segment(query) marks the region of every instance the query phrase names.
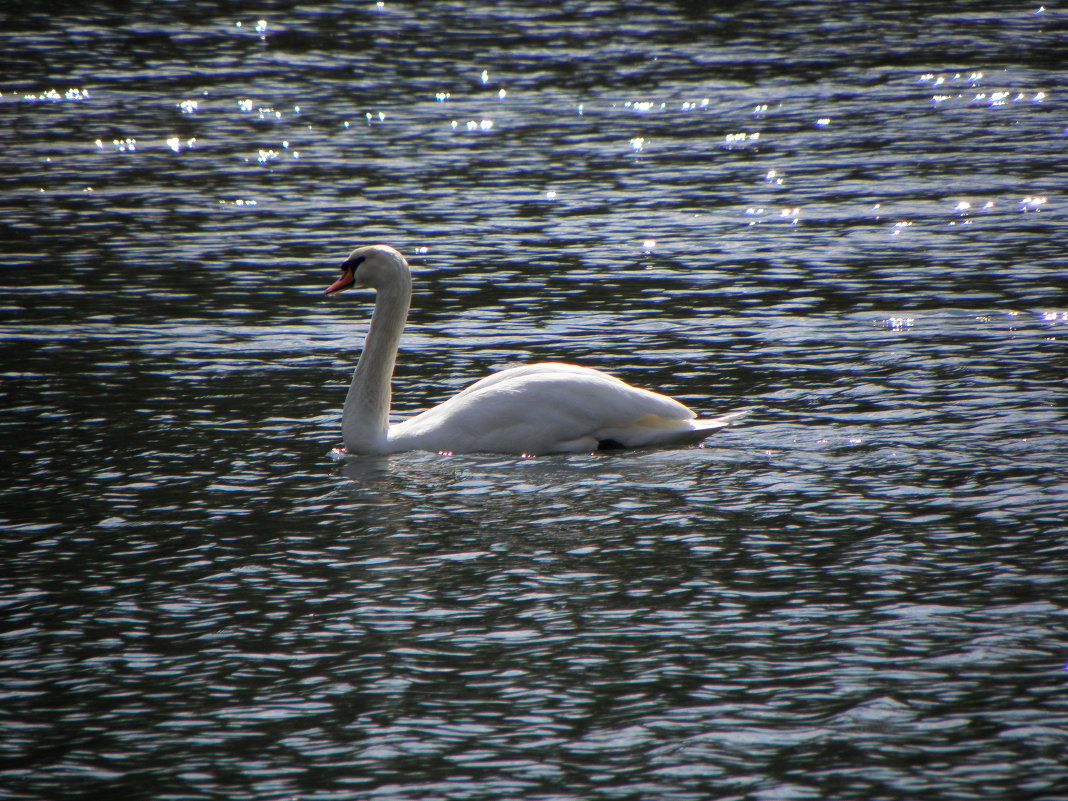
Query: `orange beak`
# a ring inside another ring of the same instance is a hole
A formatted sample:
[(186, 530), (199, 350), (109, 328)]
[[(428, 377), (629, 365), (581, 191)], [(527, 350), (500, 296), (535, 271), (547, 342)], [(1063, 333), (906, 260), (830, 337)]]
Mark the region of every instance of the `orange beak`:
[(325, 295), (331, 295), (342, 291), (352, 286), (355, 282), (354, 274), (355, 270), (351, 267), (344, 267), (341, 276), (328, 288), (324, 292)]

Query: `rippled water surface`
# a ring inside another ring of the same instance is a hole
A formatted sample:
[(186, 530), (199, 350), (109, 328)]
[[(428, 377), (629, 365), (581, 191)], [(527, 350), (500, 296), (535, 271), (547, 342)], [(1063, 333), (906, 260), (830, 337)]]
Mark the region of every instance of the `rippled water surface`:
[[(163, 4), (132, 1), (112, 10), (27, 2), (0, 29), (0, 202), (3, 479), (0, 672), (0, 794), (3, 798), (450, 799), (1063, 799), (1068, 782), (1068, 542), (1068, 257), (1066, 12), (1036, 3), (836, 4), (814, 2)], [(422, 454), (339, 459), (339, 411), (370, 312), (368, 295), (321, 296), (352, 247), (383, 240), (406, 252), (415, 268), (415, 298), (393, 389), (397, 418), (439, 401), (492, 369), (544, 359), (578, 361), (673, 395), (705, 415), (753, 406), (749, 419), (692, 450), (532, 458)]]

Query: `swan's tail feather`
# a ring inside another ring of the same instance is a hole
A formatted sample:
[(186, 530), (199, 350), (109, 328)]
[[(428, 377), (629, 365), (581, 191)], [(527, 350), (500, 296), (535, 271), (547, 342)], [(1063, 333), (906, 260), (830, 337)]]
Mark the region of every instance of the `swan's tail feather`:
[(747, 409), (718, 416), (714, 418), (702, 419), (695, 419), (688, 421), (690, 428), (681, 431), (662, 444), (679, 445), (697, 445), (718, 431), (731, 425), (738, 420), (746, 416), (751, 411)]
[(748, 415), (752, 410), (746, 409), (725, 414), (714, 418), (704, 419), (697, 419), (690, 421), (694, 428), (695, 432), (704, 432), (706, 436), (731, 425), (735, 422)]
[(598, 433), (599, 450), (608, 450), (622, 448), (652, 448), (677, 447), (698, 444), (719, 430), (728, 426), (748, 414), (750, 410), (743, 410), (707, 419), (670, 420), (651, 415), (646, 417), (629, 427), (618, 429), (604, 429)]

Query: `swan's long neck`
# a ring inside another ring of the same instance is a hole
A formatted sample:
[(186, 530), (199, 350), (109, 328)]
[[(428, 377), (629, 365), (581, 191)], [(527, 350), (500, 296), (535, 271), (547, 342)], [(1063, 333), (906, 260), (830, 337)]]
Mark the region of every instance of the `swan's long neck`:
[(345, 447), (351, 453), (385, 453), (388, 437), (391, 396), (391, 381), (401, 336), (410, 304), (411, 290), (410, 276), (404, 275), (401, 280), (379, 289), (368, 333), (345, 400), (342, 421), (342, 430)]

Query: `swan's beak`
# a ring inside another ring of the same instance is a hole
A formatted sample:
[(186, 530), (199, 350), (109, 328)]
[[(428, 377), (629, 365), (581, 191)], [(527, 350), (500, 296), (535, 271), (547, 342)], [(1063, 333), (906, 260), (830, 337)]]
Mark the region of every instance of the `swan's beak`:
[(324, 292), (325, 295), (331, 295), (342, 291), (354, 285), (355, 281), (355, 267), (343, 266), (343, 270), (341, 276), (328, 288)]

